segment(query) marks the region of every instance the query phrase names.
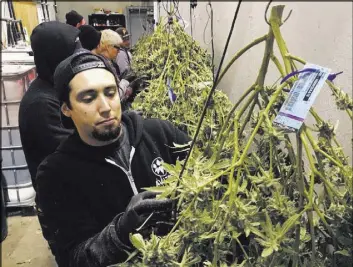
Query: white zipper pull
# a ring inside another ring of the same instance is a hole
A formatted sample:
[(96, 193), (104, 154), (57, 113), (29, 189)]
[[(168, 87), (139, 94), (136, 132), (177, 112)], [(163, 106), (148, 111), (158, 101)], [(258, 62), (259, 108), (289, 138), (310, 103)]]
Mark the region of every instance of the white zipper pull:
[(134, 179), (130, 171), (128, 172), (128, 176), (132, 183), (133, 181), (134, 183)]
[(130, 171), (128, 172), (127, 173), (128, 179), (130, 180), (130, 184), (134, 193), (134, 195), (137, 195), (138, 193), (133, 177)]

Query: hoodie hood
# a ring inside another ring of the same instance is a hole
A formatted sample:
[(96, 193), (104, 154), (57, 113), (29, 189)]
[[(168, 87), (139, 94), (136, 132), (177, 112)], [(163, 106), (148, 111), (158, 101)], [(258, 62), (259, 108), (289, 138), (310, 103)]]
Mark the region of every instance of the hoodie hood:
[[(99, 147), (94, 147), (86, 144), (81, 140), (77, 131), (76, 131), (65, 141), (60, 144), (57, 150), (62, 153), (66, 153), (76, 155), (80, 157), (92, 160), (105, 160), (100, 157), (100, 153), (98, 153)], [(127, 111), (122, 114), (122, 122), (126, 126), (129, 137), (129, 141), (131, 145), (136, 148), (138, 145), (140, 143), (143, 131), (143, 118), (135, 112), (131, 111)]]
[(56, 21), (40, 23), (33, 31), (31, 37), (31, 46), (33, 51), (35, 64), (38, 77), (52, 84), (53, 84), (53, 75), (58, 64), (65, 59), (74, 53), (76, 48), (80, 47), (80, 43), (78, 37), (80, 31), (76, 28), (70, 25)]

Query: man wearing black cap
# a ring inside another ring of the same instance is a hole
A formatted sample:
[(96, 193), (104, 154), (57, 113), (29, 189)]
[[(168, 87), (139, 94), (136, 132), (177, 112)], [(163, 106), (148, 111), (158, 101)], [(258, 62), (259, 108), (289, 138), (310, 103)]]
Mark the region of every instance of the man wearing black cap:
[(81, 26), (86, 24), (85, 20), (84, 20), (83, 16), (82, 16), (74, 10), (69, 11), (71, 12), (66, 13), (65, 18), (66, 16), (66, 24), (68, 24), (74, 27), (79, 28)]
[(129, 52), (130, 44), (130, 35), (127, 30), (123, 27), (119, 27), (116, 31), (120, 36), (122, 38), (123, 42), (121, 46), (120, 53), (117, 55), (116, 62), (119, 68), (121, 74), (130, 70), (131, 68), (132, 55), (130, 51)]
[[(87, 50), (81, 49), (61, 63), (56, 70), (54, 80), (56, 89), (59, 93), (62, 113), (73, 121), (74, 133), (57, 148), (56, 152), (46, 158), (38, 168), (37, 183), (37, 205), (43, 213), (43, 217), (49, 231), (54, 234), (53, 240), (57, 245), (55, 256), (59, 267), (107, 266), (124, 261), (128, 256), (126, 252), (132, 250), (128, 235), (138, 231), (147, 237), (152, 230), (159, 234), (165, 234), (163, 227), (171, 224), (171, 200), (155, 198), (156, 194), (143, 190), (143, 188), (162, 184), (168, 174), (161, 163), (175, 164), (177, 159), (185, 157), (185, 149), (175, 148), (173, 144), (188, 144), (190, 138), (167, 121), (155, 119), (145, 119), (133, 112), (127, 112), (122, 114), (119, 97), (117, 79), (111, 66), (104, 57), (94, 55)], [(145, 222), (143, 229), (136, 230)]]

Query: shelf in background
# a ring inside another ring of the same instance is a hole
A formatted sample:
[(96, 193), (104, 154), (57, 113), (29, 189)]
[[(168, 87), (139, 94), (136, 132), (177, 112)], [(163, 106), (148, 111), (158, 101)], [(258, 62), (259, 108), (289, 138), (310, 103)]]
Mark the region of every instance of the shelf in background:
[(93, 13), (90, 15), (97, 16), (112, 16), (121, 15), (119, 16), (123, 15), (125, 15), (120, 13), (116, 13), (104, 14), (106, 13), (102, 14), (98, 13), (99, 14)]
[(94, 28), (99, 29), (104, 29), (115, 28), (124, 27), (121, 25), (102, 25), (96, 26), (92, 25)]
[[(94, 14), (88, 15), (89, 23), (91, 25), (97, 29), (115, 29), (119, 27), (126, 27), (126, 23), (125, 16), (124, 14), (96, 14), (92, 13)], [(95, 26), (95, 24), (102, 24), (104, 25), (99, 25)], [(109, 23), (109, 25), (106, 24)]]

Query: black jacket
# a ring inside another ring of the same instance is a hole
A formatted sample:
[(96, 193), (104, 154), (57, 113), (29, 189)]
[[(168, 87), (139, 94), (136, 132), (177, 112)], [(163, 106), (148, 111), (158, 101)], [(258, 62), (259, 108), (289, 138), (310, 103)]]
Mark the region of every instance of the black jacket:
[(55, 151), (55, 150), (62, 140), (66, 139), (73, 131), (63, 127), (61, 120), (60, 109), (60, 105), (52, 84), (39, 78), (33, 81), (33, 82), (21, 101), (19, 113), (19, 123), (21, 140), (28, 167), (31, 175), (34, 188), (36, 188), (35, 178), (37, 172), (37, 168), (44, 158)]
[(132, 111), (123, 114), (122, 120), (128, 130), (132, 153), (131, 169), (133, 180), (129, 180), (123, 170), (108, 161), (100, 155), (100, 148), (89, 146), (83, 143), (76, 132), (59, 146), (56, 152), (47, 157), (38, 168), (37, 183), (37, 204), (43, 215), (40, 219), (40, 223), (48, 233), (55, 233), (52, 237), (57, 249), (53, 252), (60, 267), (88, 267), (105, 266), (123, 261), (127, 258), (127, 254), (122, 250), (127, 248), (118, 239), (115, 227), (118, 214), (124, 212), (133, 194), (133, 183), (138, 192), (142, 192), (144, 187), (156, 186), (157, 181), (163, 180), (166, 174), (158, 168), (158, 161), (162, 160), (173, 165), (178, 157), (184, 157), (185, 153), (173, 147), (173, 143), (180, 144), (185, 144), (190, 141), (189, 137), (168, 122), (156, 119), (144, 119)]
[(72, 131), (64, 128), (61, 122), (60, 105), (57, 94), (54, 90), (53, 81), (53, 76), (55, 69), (59, 63), (74, 52), (78, 45), (76, 41), (79, 33), (79, 30), (69, 25), (55, 21), (40, 23), (33, 31), (31, 37), (31, 44), (34, 55), (34, 59), (38, 76), (30, 85), (27, 91), (21, 101), (19, 111), (19, 125), (21, 140), (25, 156), (32, 179), (33, 186), (36, 188), (35, 183), (37, 168), (43, 159), (50, 154), (53, 153), (62, 140), (66, 138)]

